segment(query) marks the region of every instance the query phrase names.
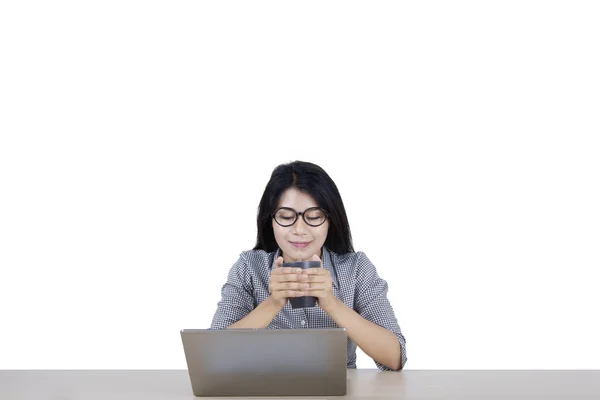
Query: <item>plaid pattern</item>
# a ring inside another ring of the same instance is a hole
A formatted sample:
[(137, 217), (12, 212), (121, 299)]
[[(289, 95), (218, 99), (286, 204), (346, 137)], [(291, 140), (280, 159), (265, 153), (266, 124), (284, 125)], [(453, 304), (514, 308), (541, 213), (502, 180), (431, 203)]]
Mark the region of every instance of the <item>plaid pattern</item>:
[[(334, 295), (344, 303), (366, 319), (391, 331), (396, 335), (401, 347), (401, 370), (407, 361), (405, 339), (398, 324), (393, 310), (387, 298), (388, 285), (386, 281), (379, 277), (375, 267), (363, 252), (338, 254), (323, 248), (323, 267), (328, 269), (332, 277)], [(221, 291), (222, 298), (219, 302), (210, 329), (224, 329), (243, 318), (262, 302), (269, 297), (269, 278), (275, 259), (281, 254), (279, 249), (275, 252), (268, 253), (262, 250), (243, 251), (238, 260), (229, 271), (228, 278)], [(289, 301), (266, 328), (273, 329), (287, 329), (333, 328), (338, 327), (331, 317), (319, 307), (292, 309)], [(356, 368), (356, 345), (348, 336), (347, 355), (347, 368)], [(376, 366), (381, 370), (390, 371), (388, 367), (375, 362)]]

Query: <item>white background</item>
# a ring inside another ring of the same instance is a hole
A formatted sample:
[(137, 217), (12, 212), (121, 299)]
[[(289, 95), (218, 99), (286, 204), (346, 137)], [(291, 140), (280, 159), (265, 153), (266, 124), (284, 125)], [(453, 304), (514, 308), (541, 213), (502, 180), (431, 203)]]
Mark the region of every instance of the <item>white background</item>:
[[(209, 327), (228, 270), (242, 251), (254, 247), (257, 204), (271, 172), (278, 164), (298, 159), (319, 163), (337, 183), (348, 212), (356, 249), (365, 251), (389, 284), (389, 296), (407, 340), (408, 369), (467, 368), (600, 368), (598, 271), (600, 267), (600, 23), (599, 5), (593, 1), (256, 2), (123, 1), (4, 1), (0, 8), (0, 368), (186, 368), (178, 330)], [(372, 360), (360, 353), (358, 367), (374, 368)]]

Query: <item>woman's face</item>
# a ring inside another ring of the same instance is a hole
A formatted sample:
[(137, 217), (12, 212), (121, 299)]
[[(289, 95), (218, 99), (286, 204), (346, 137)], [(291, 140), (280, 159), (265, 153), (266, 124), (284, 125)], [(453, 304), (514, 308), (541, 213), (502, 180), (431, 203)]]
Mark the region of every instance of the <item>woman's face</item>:
[[(273, 219), (272, 224), (276, 241), (283, 254), (282, 255), (285, 262), (304, 261), (309, 259), (315, 254), (322, 258), (321, 249), (326, 239), (328, 230), (329, 222), (327, 220), (319, 226), (315, 227), (306, 224), (302, 216), (298, 216), (297, 220), (293, 225), (286, 227), (281, 226)], [(287, 207), (302, 213), (309, 208), (319, 206), (312, 197), (291, 187), (283, 193), (278, 208), (283, 207)]]

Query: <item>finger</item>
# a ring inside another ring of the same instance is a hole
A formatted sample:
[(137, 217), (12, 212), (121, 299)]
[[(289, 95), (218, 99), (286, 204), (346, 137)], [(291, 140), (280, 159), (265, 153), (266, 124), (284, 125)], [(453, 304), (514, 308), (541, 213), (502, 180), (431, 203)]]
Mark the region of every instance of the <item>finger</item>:
[(298, 290), (302, 291), (303, 290), (307, 290), (310, 288), (310, 284), (306, 283), (292, 282), (285, 282), (281, 283), (276, 283), (272, 284), (272, 290), (275, 291), (279, 291)]
[(323, 268), (308, 268), (304, 270), (303, 269), (303, 273), (309, 275), (325, 275), (329, 273), (329, 272), (327, 269)]
[(299, 278), (303, 275), (301, 274), (292, 273), (288, 274), (273, 274), (271, 277), (271, 281), (274, 282), (289, 282), (304, 281), (308, 281), (308, 279), (301, 279)]
[(275, 269), (274, 269), (272, 273), (273, 274), (277, 275), (292, 274), (298, 274), (302, 272), (302, 268), (284, 267), (279, 267)]
[(314, 261), (319, 262), (321, 268), (323, 268), (323, 264), (321, 259), (320, 259), (318, 255), (314, 254), (311, 258), (310, 261)]
[(333, 286), (333, 281), (329, 275), (309, 275), (311, 276), (306, 276), (306, 280), (299, 280), (299, 282), (309, 282), (312, 286), (313, 282), (315, 284), (324, 284), (329, 286)]
[(310, 283), (308, 289), (302, 289), (309, 292), (320, 291), (325, 291), (331, 288), (331, 284), (323, 283)]
[(284, 291), (274, 292), (276, 296), (281, 298), (282, 297), (288, 298), (293, 297), (298, 297), (305, 296), (307, 292), (292, 290), (282, 290)]
[(328, 276), (324, 275), (316, 274), (318, 275), (312, 274), (313, 275), (302, 274), (301, 278), (298, 279), (299, 282), (307, 282), (314, 283), (312, 282), (319, 283), (325, 282), (330, 279), (329, 278)]
[(319, 283), (332, 285), (332, 280), (329, 276), (323, 275), (312, 275), (306, 277), (309, 278), (305, 281), (310, 283), (311, 284), (321, 284)]
[(275, 261), (274, 264), (276, 268), (280, 268), (282, 263), (283, 263), (283, 257), (279, 256)]

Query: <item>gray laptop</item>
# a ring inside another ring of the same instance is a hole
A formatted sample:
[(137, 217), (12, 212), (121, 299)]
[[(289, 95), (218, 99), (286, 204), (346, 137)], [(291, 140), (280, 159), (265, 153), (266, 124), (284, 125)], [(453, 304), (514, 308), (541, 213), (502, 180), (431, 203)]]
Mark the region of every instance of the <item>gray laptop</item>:
[(341, 328), (325, 328), (321, 329), (233, 329), (221, 330), (185, 329), (180, 331), (193, 393), (196, 397), (207, 396), (340, 396), (346, 395), (347, 338), (346, 330)]

